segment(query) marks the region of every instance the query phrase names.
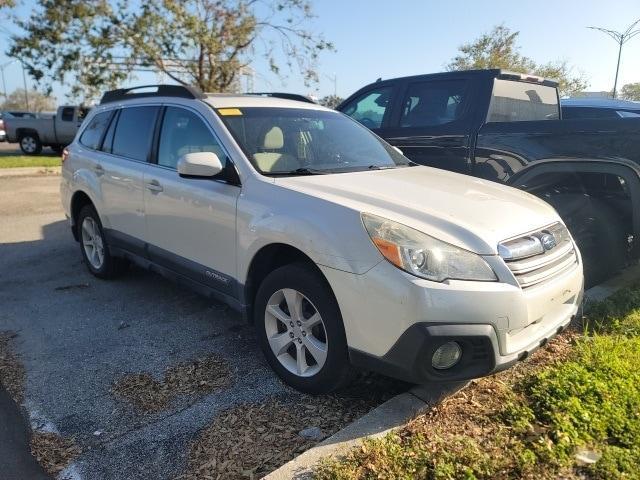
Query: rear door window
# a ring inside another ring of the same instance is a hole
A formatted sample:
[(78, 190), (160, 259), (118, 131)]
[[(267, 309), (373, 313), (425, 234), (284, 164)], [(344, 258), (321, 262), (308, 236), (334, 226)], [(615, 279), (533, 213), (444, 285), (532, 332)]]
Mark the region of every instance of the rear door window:
[(111, 111), (107, 111), (98, 114), (93, 117), (88, 125), (83, 132), (79, 140), (81, 144), (91, 149), (95, 150), (99, 148), (103, 135), (109, 124), (109, 121), (113, 112)]
[(155, 106), (143, 106), (139, 107), (133, 107), (123, 108), (120, 113), (115, 129), (112, 150), (113, 154), (140, 161), (147, 161), (156, 119), (159, 107)]
[(464, 105), (466, 85), (466, 80), (452, 80), (450, 81), (430, 81), (410, 84), (403, 102), (400, 123), (400, 127), (421, 127), (443, 125), (454, 122), (461, 116)]
[(390, 106), (390, 101), (392, 93), (392, 87), (383, 87), (371, 90), (361, 95), (349, 103), (341, 109), (342, 113), (346, 114), (359, 122), (367, 128), (374, 129), (381, 127), (385, 116)]
[(526, 121), (555, 120), (559, 119), (559, 103), (556, 89), (550, 86), (499, 79), (495, 79), (487, 118), (487, 122), (507, 122)]

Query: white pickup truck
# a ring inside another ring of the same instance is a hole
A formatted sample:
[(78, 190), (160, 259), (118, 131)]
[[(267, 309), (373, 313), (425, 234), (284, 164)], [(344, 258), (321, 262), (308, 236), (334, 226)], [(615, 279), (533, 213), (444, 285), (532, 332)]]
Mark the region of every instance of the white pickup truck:
[(4, 118), (4, 128), (6, 132), (6, 141), (12, 143), (19, 143), (22, 152), (28, 155), (38, 155), (42, 150), (43, 146), (48, 146), (56, 151), (60, 151), (74, 139), (76, 133), (89, 109), (85, 107), (73, 106), (62, 106), (57, 109), (55, 116), (48, 118)]

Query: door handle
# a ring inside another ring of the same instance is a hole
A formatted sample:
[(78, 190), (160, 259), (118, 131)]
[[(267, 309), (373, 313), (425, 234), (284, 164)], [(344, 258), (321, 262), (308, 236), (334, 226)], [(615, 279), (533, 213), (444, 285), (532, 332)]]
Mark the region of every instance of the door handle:
[(147, 189), (153, 192), (161, 192), (163, 191), (163, 187), (161, 186), (157, 180), (151, 180), (146, 186)]

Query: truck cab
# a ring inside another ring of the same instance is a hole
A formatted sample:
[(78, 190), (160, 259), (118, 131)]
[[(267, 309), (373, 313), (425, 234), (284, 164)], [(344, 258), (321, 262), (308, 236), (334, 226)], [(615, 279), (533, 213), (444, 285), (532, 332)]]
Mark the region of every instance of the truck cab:
[(593, 284), (613, 274), (638, 255), (637, 236), (640, 231), (640, 118), (563, 120), (556, 82), (535, 76), (495, 69), (438, 73), (378, 81), (360, 89), (336, 108), (355, 119), (398, 148), (414, 162), (511, 185), (539, 196), (556, 208), (569, 228), (584, 254), (587, 283)]
[(53, 117), (41, 118), (12, 118), (4, 120), (7, 141), (13, 143), (18, 142), (22, 151), (28, 155), (36, 155), (40, 153), (43, 147), (48, 146), (56, 151), (60, 151), (74, 139), (76, 133), (89, 109), (81, 106), (60, 106)]

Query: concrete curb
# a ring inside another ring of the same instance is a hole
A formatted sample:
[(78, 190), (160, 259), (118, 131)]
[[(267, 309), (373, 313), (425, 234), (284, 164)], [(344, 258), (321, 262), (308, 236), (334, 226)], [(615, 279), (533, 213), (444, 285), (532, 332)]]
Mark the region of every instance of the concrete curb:
[(468, 382), (454, 382), (415, 387), (407, 392), (397, 395), (325, 440), (264, 477), (265, 480), (286, 480), (293, 479), (302, 480), (311, 479), (313, 475), (313, 468), (321, 458), (343, 454), (360, 443), (365, 438), (376, 438), (381, 437), (402, 426), (426, 408), (434, 405), (444, 398), (460, 390), (466, 386)]
[(585, 291), (584, 298), (586, 303), (591, 302), (603, 300), (622, 288), (630, 285), (640, 280), (640, 264), (636, 264), (625, 269), (619, 275), (600, 284), (592, 287)]
[(21, 167), (17, 168), (0, 168), (0, 177), (34, 176), (49, 175), (60, 175), (61, 171), (61, 167)]
[[(408, 392), (397, 395), (325, 440), (264, 477), (265, 480), (305, 480), (313, 478), (313, 468), (320, 459), (343, 454), (360, 443), (366, 438), (377, 438), (401, 427), (423, 410), (436, 404), (442, 399), (464, 388), (469, 382), (416, 386)], [(637, 282), (640, 278), (640, 263), (626, 269), (617, 276), (585, 291), (584, 296), (585, 302), (601, 301), (622, 288)]]

